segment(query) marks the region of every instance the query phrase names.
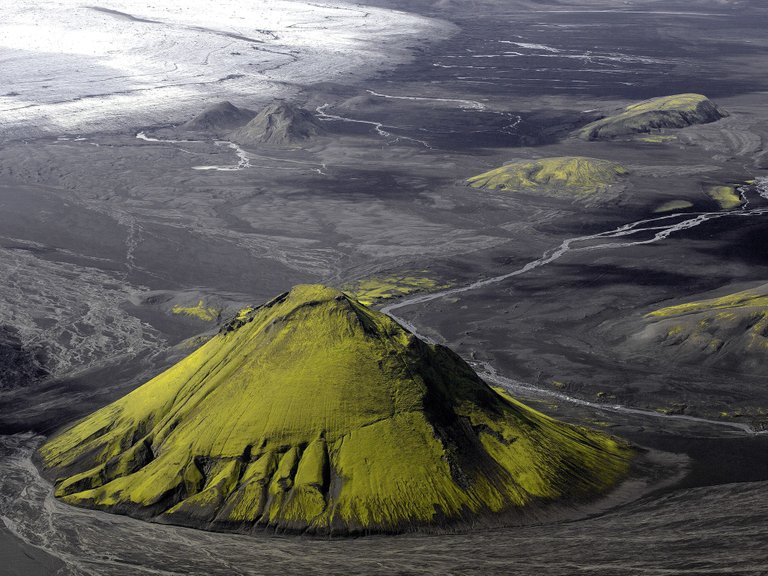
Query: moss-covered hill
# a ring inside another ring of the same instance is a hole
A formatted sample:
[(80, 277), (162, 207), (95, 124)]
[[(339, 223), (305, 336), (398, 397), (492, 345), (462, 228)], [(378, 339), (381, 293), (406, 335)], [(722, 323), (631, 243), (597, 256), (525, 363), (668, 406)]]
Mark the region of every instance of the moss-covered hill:
[(676, 361), (710, 365), (739, 372), (764, 372), (765, 356), (768, 351), (768, 283), (752, 289), (713, 298), (701, 299), (656, 310), (645, 317), (645, 328), (632, 339), (635, 346), (639, 344), (646, 350), (650, 343), (657, 352), (666, 350)]
[(696, 124), (710, 123), (726, 117), (727, 113), (712, 102), (705, 96), (698, 94), (679, 94), (652, 99), (631, 105), (620, 112), (587, 125), (577, 132), (578, 137), (587, 140), (603, 140), (640, 133), (648, 133), (655, 130), (684, 128)]
[(519, 192), (528, 191), (556, 197), (564, 197), (577, 200), (592, 200), (606, 195), (612, 185), (618, 183), (620, 179), (628, 174), (626, 168), (614, 162), (592, 158), (568, 156), (516, 161), (490, 171), (468, 179), (468, 184), (475, 188)]
[(385, 315), (368, 309), (340, 291), (317, 285), (299, 286), (259, 308), (243, 311), (218, 334), (189, 357), (120, 400), (102, 409), (53, 438), (40, 449), (44, 465), (57, 476), (55, 494), (67, 503), (204, 528), (248, 530), (263, 526), (290, 530), (346, 534), (363, 531), (399, 531), (442, 526), (483, 515), (493, 515), (561, 500), (580, 502), (608, 490), (627, 473), (630, 451), (622, 443), (597, 432), (560, 423), (492, 390), (461, 359), (443, 347), (426, 345)]

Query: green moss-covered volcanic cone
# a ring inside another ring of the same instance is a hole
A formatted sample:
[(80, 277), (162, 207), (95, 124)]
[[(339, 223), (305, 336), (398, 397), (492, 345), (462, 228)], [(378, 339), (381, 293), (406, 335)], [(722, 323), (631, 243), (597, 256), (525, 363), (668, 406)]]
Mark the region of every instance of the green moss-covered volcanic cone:
[(400, 531), (447, 525), (524, 508), (531, 510), (556, 500), (581, 501), (606, 491), (627, 473), (630, 450), (608, 436), (552, 420), (491, 389), (459, 357), (443, 347), (425, 344), (385, 315), (369, 309), (337, 290), (317, 285), (300, 286), (259, 308), (244, 311), (217, 335), (184, 360), (120, 400), (96, 412), (49, 441), (40, 449), (45, 466), (57, 475), (56, 495), (68, 503), (203, 528), (247, 530), (262, 526), (299, 531), (350, 533), (362, 531)]
[(587, 140), (601, 140), (641, 133), (648, 133), (652, 131), (666, 128), (677, 129), (699, 124), (712, 123), (729, 115), (703, 95), (690, 93), (655, 98), (631, 105), (618, 113), (589, 124), (578, 131), (578, 137)]

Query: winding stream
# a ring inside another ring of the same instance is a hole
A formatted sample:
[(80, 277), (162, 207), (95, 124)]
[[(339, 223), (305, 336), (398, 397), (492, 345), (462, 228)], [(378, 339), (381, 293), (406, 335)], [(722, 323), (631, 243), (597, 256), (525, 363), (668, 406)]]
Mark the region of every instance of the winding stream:
[[(212, 165), (194, 166), (192, 169), (202, 171), (237, 171), (249, 168), (251, 166), (249, 153), (233, 142), (224, 140), (215, 140), (214, 143), (218, 147), (225, 146), (235, 151), (239, 161), (237, 165)], [(200, 140), (172, 139), (161, 139), (149, 136), (143, 131), (136, 134), (136, 138), (147, 142), (175, 144), (207, 144), (207, 142)]]
[(332, 114), (327, 111), (331, 104), (326, 103), (316, 108), (316, 112), (321, 120), (326, 121), (336, 121), (350, 123), (369, 125), (373, 127), (378, 135), (386, 138), (389, 144), (394, 144), (401, 140), (410, 141), (421, 145), (428, 149), (434, 149), (425, 141), (405, 136), (393, 134), (385, 130), (385, 126), (382, 122), (354, 119)]
[[(558, 246), (547, 251), (540, 257), (511, 272), (479, 280), (470, 284), (406, 298), (385, 306), (380, 310), (423, 340), (434, 344), (435, 340), (420, 332), (414, 324), (394, 313), (394, 311), (471, 291), (508, 280), (549, 264), (570, 253), (623, 248), (654, 243), (669, 237), (674, 233), (693, 228), (711, 220), (726, 218), (739, 218), (760, 216), (768, 213), (768, 206), (751, 208), (747, 193), (753, 190), (764, 200), (768, 200), (768, 177), (757, 179), (754, 186), (745, 186), (738, 189), (744, 201), (741, 209), (727, 212), (676, 213), (632, 222), (604, 232), (566, 239)], [(605, 411), (703, 423), (735, 429), (752, 435), (768, 433), (768, 431), (757, 431), (747, 424), (720, 421), (632, 408), (624, 406), (595, 403), (550, 390), (542, 389), (529, 384), (503, 377), (488, 363), (470, 362), (477, 370), (481, 377), (510, 389), (537, 393), (555, 397), (564, 401)], [(644, 234), (651, 234), (650, 238), (624, 241), (629, 238)]]
[(516, 134), (516, 129), (523, 120), (522, 116), (508, 112), (490, 110), (486, 104), (475, 100), (448, 98), (426, 97), (402, 95), (393, 95), (380, 93), (369, 89), (365, 91), (372, 96), (389, 99), (412, 101), (419, 101), (456, 104), (461, 108), (465, 110), (474, 110), (484, 112), (496, 113), (510, 119), (510, 124), (502, 128), (502, 132), (509, 134)]
[[(522, 116), (508, 112), (497, 112), (490, 110), (487, 105), (479, 101), (465, 99), (386, 94), (367, 89), (367, 93), (372, 96), (385, 99), (442, 103), (455, 105), (464, 110), (471, 110), (482, 112), (496, 113), (508, 118), (510, 123), (500, 130), (507, 134), (515, 134), (517, 128), (523, 121)], [(333, 114), (328, 111), (331, 105), (326, 103), (315, 109), (321, 121), (335, 121), (373, 126), (378, 135), (388, 140), (388, 144), (394, 144), (401, 140), (413, 142), (421, 145), (430, 150), (435, 150), (427, 141), (407, 136), (393, 134), (386, 129), (397, 129), (397, 127), (387, 126), (383, 122), (355, 119)]]

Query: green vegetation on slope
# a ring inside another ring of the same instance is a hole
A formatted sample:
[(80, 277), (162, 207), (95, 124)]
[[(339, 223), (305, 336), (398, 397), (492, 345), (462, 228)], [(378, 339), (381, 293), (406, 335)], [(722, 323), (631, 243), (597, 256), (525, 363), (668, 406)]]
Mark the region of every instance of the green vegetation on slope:
[(366, 306), (370, 306), (381, 301), (403, 296), (421, 291), (427, 291), (448, 288), (447, 284), (439, 284), (436, 280), (422, 275), (413, 274), (401, 275), (403, 276), (394, 275), (368, 278), (354, 282), (344, 288), (345, 292)]
[(247, 530), (257, 525), (318, 532), (397, 531), (467, 520), (478, 514), (498, 513), (560, 500), (583, 500), (608, 490), (627, 473), (631, 451), (617, 440), (590, 430), (560, 423), (492, 390), (459, 357), (443, 347), (427, 345), (390, 319), (336, 290), (317, 285), (299, 286), (263, 306), (243, 311), (214, 337), (184, 360), (121, 399), (95, 413), (50, 440), (40, 449), (45, 466), (57, 474), (55, 495), (68, 503), (207, 528)]
[(667, 317), (676, 316), (698, 312), (711, 312), (717, 310), (750, 309), (757, 309), (759, 310), (768, 309), (768, 294), (755, 290), (748, 290), (716, 298), (703, 300), (667, 307), (650, 313), (647, 317)]
[(622, 177), (627, 175), (628, 171), (622, 165), (609, 161), (583, 157), (554, 157), (535, 160), (524, 160), (512, 162), (501, 167), (468, 179), (469, 185), (476, 188), (517, 192), (530, 191), (542, 193), (546, 195), (567, 197), (575, 199), (588, 199), (593, 196), (600, 196)]
[(221, 309), (211, 306), (206, 306), (203, 300), (201, 298), (195, 306), (183, 306), (178, 304), (173, 306), (171, 312), (176, 315), (183, 315), (193, 317), (205, 322), (212, 322), (218, 319), (221, 312)]
[(731, 210), (739, 207), (745, 202), (734, 186), (727, 186), (721, 185), (719, 186), (709, 186), (705, 188), (705, 193), (713, 200), (717, 202), (722, 210)]
[(768, 284), (751, 290), (743, 291), (716, 298), (700, 300), (659, 309), (646, 315), (646, 321), (653, 322), (645, 331), (666, 345), (674, 346), (678, 353), (696, 358), (715, 357), (718, 362), (733, 364), (736, 368), (749, 370), (752, 364), (751, 354), (755, 354), (760, 366), (765, 352), (768, 348)]
[(693, 125), (713, 122), (726, 117), (727, 113), (719, 108), (705, 96), (698, 94), (680, 94), (652, 99), (628, 106), (622, 112), (591, 123), (576, 132), (580, 138), (587, 140), (607, 139), (641, 133), (646, 133), (662, 129), (678, 129)]

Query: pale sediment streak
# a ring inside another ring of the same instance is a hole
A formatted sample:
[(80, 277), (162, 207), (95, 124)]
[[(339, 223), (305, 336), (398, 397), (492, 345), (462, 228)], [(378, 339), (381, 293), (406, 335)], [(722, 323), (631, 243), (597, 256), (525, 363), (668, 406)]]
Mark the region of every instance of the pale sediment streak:
[(531, 43), (512, 41), (502, 40), (497, 41), (504, 44), (510, 44), (521, 48), (546, 52), (555, 53), (561, 52), (561, 50), (556, 48), (541, 44)]
[(149, 136), (143, 131), (139, 131), (135, 137), (138, 139), (149, 142), (162, 143), (198, 143), (203, 142), (198, 140), (178, 139), (161, 139)]
[(430, 97), (422, 97), (402, 95), (391, 95), (379, 93), (369, 89), (365, 91), (373, 96), (389, 99), (393, 99), (415, 101), (444, 102), (445, 103), (457, 104), (463, 108), (482, 110), (486, 110), (486, 105), (480, 102), (473, 100)]

